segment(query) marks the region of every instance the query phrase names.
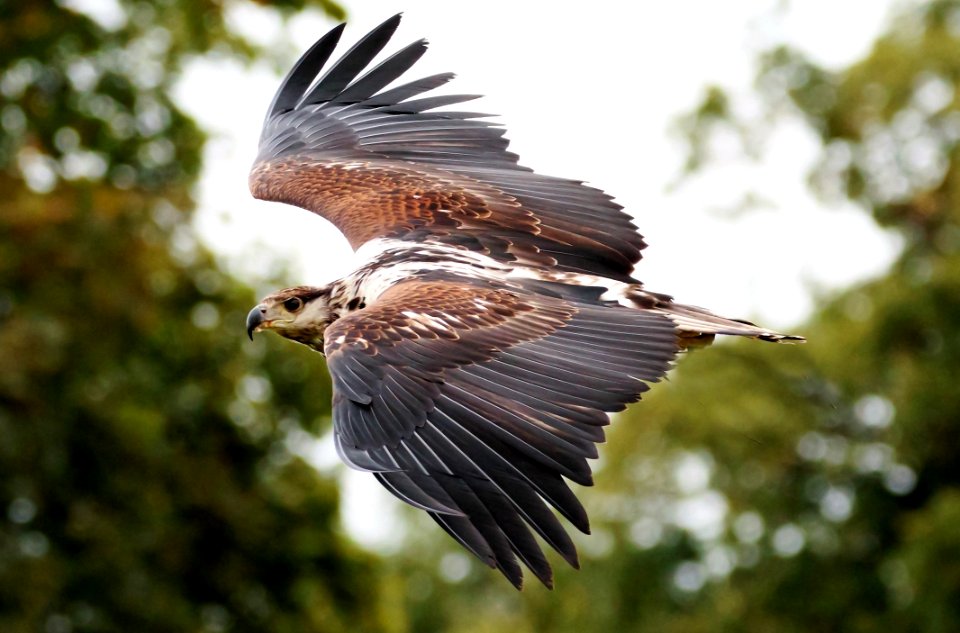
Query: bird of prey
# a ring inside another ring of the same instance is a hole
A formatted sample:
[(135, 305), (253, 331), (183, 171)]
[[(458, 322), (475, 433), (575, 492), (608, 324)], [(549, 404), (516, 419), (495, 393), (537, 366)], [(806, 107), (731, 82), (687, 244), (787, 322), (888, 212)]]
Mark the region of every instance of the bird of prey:
[(611, 412), (621, 411), (666, 374), (679, 351), (722, 334), (777, 341), (799, 339), (672, 301), (670, 296), (648, 291), (631, 275), (645, 245), (628, 215), (606, 193), (577, 181), (541, 175), (521, 165), (508, 148), (503, 129), (477, 113), (447, 108), (477, 97), (468, 95), (422, 96), (452, 79), (452, 74), (437, 74), (392, 86), (426, 51), (426, 41), (416, 41), (368, 69), (400, 24), (399, 14), (369, 32), (334, 62), (328, 64), (345, 25), (338, 26), (318, 40), (290, 69), (268, 108), (249, 184), (254, 197), (300, 206), (327, 219), (343, 232), (365, 264), (344, 278), (322, 286), (298, 286), (270, 294), (247, 315), (248, 334), (267, 329), (324, 354), (333, 383), (333, 421), (336, 450), (349, 467), (371, 472), (393, 495), (425, 512), (460, 544), (521, 588), (523, 563), (545, 585), (552, 586), (552, 570), (534, 533), (576, 568), (577, 550), (556, 513), (587, 534), (588, 515), (566, 483), (592, 485), (589, 459), (595, 458)]

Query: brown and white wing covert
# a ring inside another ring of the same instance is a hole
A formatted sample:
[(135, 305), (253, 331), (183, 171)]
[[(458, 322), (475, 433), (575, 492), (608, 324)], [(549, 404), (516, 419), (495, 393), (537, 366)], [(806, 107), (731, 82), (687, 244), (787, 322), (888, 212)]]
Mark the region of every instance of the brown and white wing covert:
[(519, 587), (523, 579), (518, 557), (544, 584), (552, 585), (552, 571), (533, 535), (534, 531), (572, 565), (577, 566), (576, 549), (548, 503), (582, 532), (589, 531), (586, 513), (563, 479), (586, 485), (593, 483), (587, 459), (597, 457), (595, 443), (603, 441), (608, 412), (621, 410), (666, 373), (678, 347), (674, 324), (664, 316), (626, 308), (591, 305), (571, 299), (481, 285), (459, 278), (446, 280), (411, 280), (394, 286), (372, 304), (334, 322), (326, 332), (325, 351), (334, 386), (334, 428), (338, 451), (349, 465), (374, 472), (381, 483), (401, 499), (424, 510), (467, 549)]
[(323, 216), (341, 229), (354, 249), (373, 238), (384, 237), (445, 242), (480, 251), (503, 261), (589, 273), (627, 281), (644, 245), (631, 220), (609, 196), (578, 181), (539, 175), (517, 164), (517, 155), (508, 152), (504, 129), (474, 113), (436, 109), (476, 98), (470, 95), (420, 96), (452, 79), (452, 74), (437, 74), (387, 89), (419, 59), (426, 49), (425, 40), (414, 42), (370, 69), (365, 69), (393, 35), (401, 16), (394, 16), (367, 34), (334, 63), (327, 65), (344, 28), (335, 27), (307, 51), (287, 75), (268, 109), (249, 185), (255, 197), (297, 205)]

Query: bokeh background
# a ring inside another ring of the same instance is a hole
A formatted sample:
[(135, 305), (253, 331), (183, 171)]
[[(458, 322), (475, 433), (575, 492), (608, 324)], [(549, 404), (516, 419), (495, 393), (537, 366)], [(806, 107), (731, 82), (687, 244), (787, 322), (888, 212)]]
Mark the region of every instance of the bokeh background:
[(242, 319), (264, 289), (333, 277), (348, 255), (319, 219), (246, 201), (244, 172), (277, 77), (312, 38), (349, 16), (351, 38), (403, 7), (394, 2), (33, 0), (0, 4), (0, 631), (224, 631), (960, 631), (960, 292), (960, 1), (828, 3), (772, 2), (681, 2), (679, 10), (558, 2), (520, 9), (497, 1), (474, 6), (410, 1), (403, 34), (436, 41), (423, 72), (465, 68), (457, 89), (500, 93), (488, 109), (503, 112), (524, 162), (549, 173), (590, 179), (624, 201), (653, 245), (637, 273), (653, 288), (804, 334), (810, 343), (792, 348), (733, 341), (685, 356), (667, 381), (615, 420), (598, 462), (597, 487), (581, 491), (592, 517), (593, 535), (577, 539), (585, 562), (579, 573), (560, 566), (554, 592), (531, 583), (521, 594), (470, 558), (425, 518), (366, 488), (329, 457), (329, 383), (318, 355), (272, 337), (245, 340)]

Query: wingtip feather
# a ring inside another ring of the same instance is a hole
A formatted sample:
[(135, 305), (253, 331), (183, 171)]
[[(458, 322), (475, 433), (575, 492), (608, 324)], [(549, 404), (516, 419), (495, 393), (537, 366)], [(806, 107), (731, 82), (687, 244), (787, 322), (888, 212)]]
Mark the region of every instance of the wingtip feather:
[(312, 83), (319, 71), (326, 63), (332, 53), (335, 49), (346, 26), (345, 22), (337, 25), (322, 36), (296, 61), (282, 81), (267, 111), (266, 119), (294, 108)]
[(398, 13), (380, 24), (361, 38), (322, 75), (299, 102), (296, 107), (324, 102), (335, 96), (355, 79), (356, 77), (386, 45), (396, 31), (402, 16)]

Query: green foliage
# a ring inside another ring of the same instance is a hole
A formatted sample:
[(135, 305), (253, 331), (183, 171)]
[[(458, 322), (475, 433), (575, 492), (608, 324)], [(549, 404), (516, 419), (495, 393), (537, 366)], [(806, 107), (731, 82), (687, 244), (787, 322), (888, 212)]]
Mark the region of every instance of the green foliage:
[[(243, 336), (243, 317), (254, 301), (251, 290), (222, 271), (192, 235), (190, 190), (198, 173), (204, 136), (170, 98), (170, 87), (186, 57), (215, 49), (248, 56), (254, 49), (226, 30), (223, 2), (123, 2), (119, 24), (108, 28), (52, 2), (3, 3), (0, 14), (0, 187), (0, 359), (0, 631), (173, 631), (206, 630), (297, 631), (396, 630), (381, 602), (385, 586), (371, 557), (358, 551), (336, 531), (336, 485), (289, 451), (290, 432), (319, 431), (328, 425), (330, 391), (320, 358), (292, 348), (249, 343)], [(286, 10), (301, 8), (302, 2), (285, 2)]]
[(684, 172), (692, 172), (704, 166), (705, 162), (709, 160), (709, 154), (705, 143), (710, 139), (714, 126), (728, 126), (731, 121), (731, 114), (729, 110), (729, 100), (725, 92), (717, 86), (710, 86), (697, 108), (692, 112), (678, 119), (675, 126), (677, 133), (687, 140), (687, 159), (684, 166)]

